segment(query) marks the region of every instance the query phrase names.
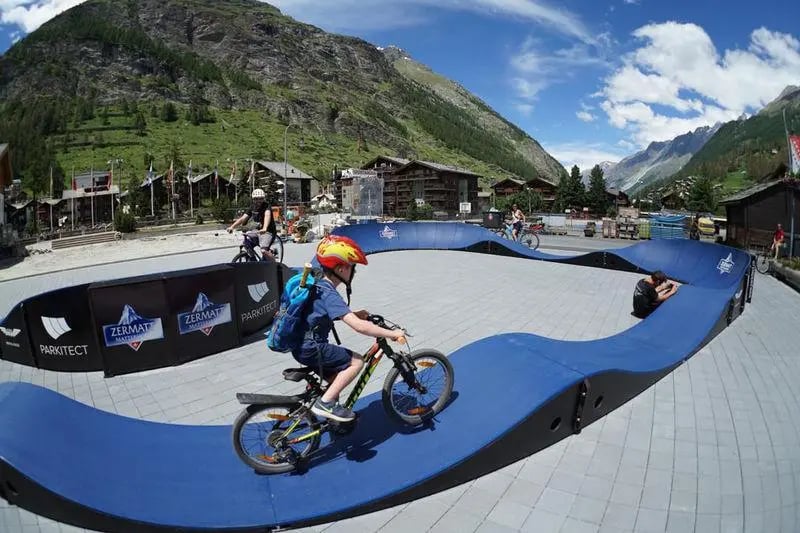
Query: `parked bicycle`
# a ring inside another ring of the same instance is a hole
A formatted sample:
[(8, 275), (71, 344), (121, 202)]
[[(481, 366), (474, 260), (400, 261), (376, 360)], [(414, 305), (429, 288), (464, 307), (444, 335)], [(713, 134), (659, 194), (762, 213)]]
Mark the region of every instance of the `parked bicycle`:
[[(544, 227), (543, 223), (528, 223), (523, 225), (522, 229), (517, 236), (516, 242), (521, 243), (533, 250), (538, 249), (540, 242), (538, 234)], [(497, 235), (503, 238), (511, 240), (515, 240), (513, 236), (513, 225), (507, 222), (504, 229), (500, 229), (496, 231)]]
[[(243, 235), (243, 240), (239, 247), (239, 251), (230, 262), (239, 262), (260, 261), (265, 259), (264, 254), (259, 245), (260, 232), (253, 230), (239, 230)], [(280, 264), (283, 260), (284, 248), (282, 239), (278, 235), (274, 235), (273, 241), (269, 248), (268, 254)]]
[[(311, 411), (311, 407), (327, 388), (321, 381), (316, 369), (309, 367), (284, 369), (284, 379), (294, 382), (307, 382), (303, 394), (289, 396), (237, 393), (237, 400), (246, 407), (239, 415), (233, 425), (232, 434), (234, 449), (242, 461), (258, 473), (271, 474), (289, 472), (304, 464), (320, 446), (321, 436), (326, 432), (337, 434), (350, 433), (358, 421), (343, 423), (325, 419), (320, 420)], [(382, 390), (382, 402), (388, 417), (408, 425), (417, 426), (426, 423), (442, 410), (450, 399), (454, 382), (454, 370), (448, 358), (440, 352), (430, 349), (422, 349), (411, 352), (394, 351), (386, 338), (378, 338), (364, 357), (364, 368), (345, 404), (348, 409), (353, 407), (382, 358), (387, 356), (394, 364), (385, 379)], [(378, 315), (369, 315), (368, 320), (381, 327), (389, 329), (404, 329)]]
[(774, 256), (774, 252), (770, 250), (769, 246), (764, 246), (755, 256), (755, 263), (756, 269), (759, 273), (763, 274), (767, 274), (770, 269), (772, 260)]

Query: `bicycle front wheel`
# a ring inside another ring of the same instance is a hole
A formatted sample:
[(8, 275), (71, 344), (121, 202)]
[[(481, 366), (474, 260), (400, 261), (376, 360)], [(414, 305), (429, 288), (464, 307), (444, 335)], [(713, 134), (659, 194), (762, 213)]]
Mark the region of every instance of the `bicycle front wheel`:
[[(309, 411), (303, 412), (298, 423), (296, 417), (291, 416), (301, 405), (287, 402), (282, 403), (251, 405), (241, 412), (234, 423), (232, 430), (233, 446), (240, 459), (259, 474), (278, 474), (295, 470), (297, 461), (305, 458), (320, 446), (319, 422)], [(297, 425), (287, 434), (287, 429), (297, 422)]]
[(243, 251), (234, 256), (234, 258), (230, 261), (233, 263), (243, 262), (254, 261), (254, 260), (250, 254), (245, 251)]
[(440, 352), (428, 349), (414, 351), (406, 357), (414, 369), (413, 374), (404, 376), (397, 366), (390, 370), (384, 383), (382, 396), (385, 410), (391, 418), (410, 425), (418, 425), (432, 418), (442, 410), (450, 398), (454, 383), (454, 370), (448, 358)]
[(765, 274), (769, 271), (770, 265), (769, 257), (765, 254), (759, 254), (756, 259), (756, 270), (760, 273)]
[(538, 235), (535, 233), (526, 233), (522, 238), (522, 243), (526, 246), (532, 250), (538, 249), (540, 243)]

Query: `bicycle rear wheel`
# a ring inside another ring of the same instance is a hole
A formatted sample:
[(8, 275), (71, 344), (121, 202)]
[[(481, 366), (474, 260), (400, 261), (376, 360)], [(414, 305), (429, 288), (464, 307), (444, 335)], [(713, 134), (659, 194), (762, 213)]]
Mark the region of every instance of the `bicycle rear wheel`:
[(522, 243), (531, 249), (534, 250), (538, 249), (539, 245), (539, 238), (537, 234), (528, 232), (522, 238)]
[(273, 256), (276, 262), (281, 263), (283, 262), (284, 254), (284, 247), (282, 239), (277, 235), (275, 235), (275, 239), (270, 246), (269, 249)]
[[(391, 418), (410, 425), (418, 425), (432, 418), (442, 410), (450, 398), (454, 383), (454, 370), (448, 358), (440, 352), (429, 349), (413, 351), (407, 358), (414, 368), (413, 376), (404, 376), (397, 366), (390, 370), (384, 383), (382, 397), (385, 410)], [(414, 381), (409, 384), (407, 377)]]
[(308, 411), (302, 414), (296, 427), (286, 437), (282, 436), (296, 420), (291, 414), (299, 408), (299, 404), (288, 402), (282, 403), (250, 405), (239, 414), (232, 428), (232, 436), (234, 449), (241, 460), (260, 474), (277, 474), (295, 470), (297, 460), (304, 459), (318, 448), (320, 443), (320, 435), (307, 436), (320, 428), (317, 419)]
[(760, 273), (765, 274), (769, 271), (770, 265), (769, 257), (765, 253), (761, 253), (756, 258), (756, 270)]

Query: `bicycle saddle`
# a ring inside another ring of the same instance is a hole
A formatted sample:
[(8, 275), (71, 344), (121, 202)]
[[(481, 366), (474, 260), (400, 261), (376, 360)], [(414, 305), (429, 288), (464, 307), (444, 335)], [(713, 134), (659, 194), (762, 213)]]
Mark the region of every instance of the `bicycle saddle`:
[(283, 375), (286, 380), (294, 382), (299, 382), (307, 378), (314, 370), (309, 367), (303, 367), (299, 368), (291, 368), (283, 370)]

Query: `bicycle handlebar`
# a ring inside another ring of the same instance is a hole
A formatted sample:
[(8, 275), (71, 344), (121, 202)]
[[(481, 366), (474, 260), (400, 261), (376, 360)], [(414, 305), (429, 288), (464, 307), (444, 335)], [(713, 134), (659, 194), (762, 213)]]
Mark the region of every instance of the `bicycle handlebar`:
[(410, 337), (413, 336), (407, 333), (405, 329), (398, 325), (384, 318), (383, 316), (375, 314), (368, 314), (367, 320), (380, 327), (391, 330), (396, 330), (398, 329), (404, 331), (404, 336), (396, 341), (400, 344), (406, 344), (407, 342), (406, 337)]

